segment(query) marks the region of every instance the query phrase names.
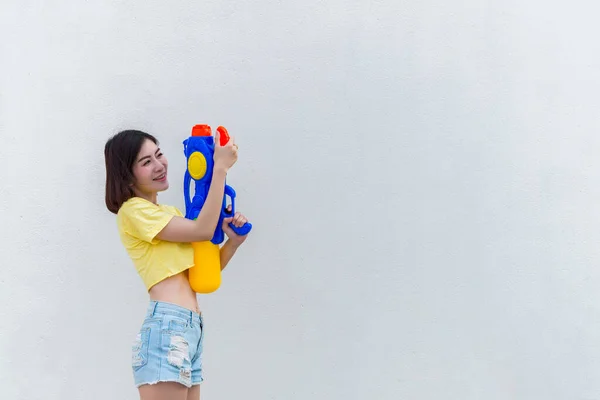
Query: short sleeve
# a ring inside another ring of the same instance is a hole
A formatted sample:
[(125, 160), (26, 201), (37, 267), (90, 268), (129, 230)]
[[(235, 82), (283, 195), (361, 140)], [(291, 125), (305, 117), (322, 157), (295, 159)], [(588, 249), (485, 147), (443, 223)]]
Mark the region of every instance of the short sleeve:
[(156, 242), (155, 237), (170, 221), (175, 215), (168, 212), (163, 208), (143, 199), (133, 198), (124, 203), (119, 211), (122, 221), (123, 230), (130, 235), (146, 242), (152, 243)]
[(184, 217), (183, 213), (176, 207), (174, 206), (168, 206), (173, 213), (175, 215), (180, 217)]

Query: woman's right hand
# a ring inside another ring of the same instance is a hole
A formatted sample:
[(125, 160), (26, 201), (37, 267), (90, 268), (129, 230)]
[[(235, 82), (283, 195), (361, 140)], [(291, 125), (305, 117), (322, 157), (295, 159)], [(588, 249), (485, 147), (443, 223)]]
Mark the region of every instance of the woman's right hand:
[(222, 170), (226, 172), (234, 165), (237, 160), (238, 146), (236, 145), (233, 137), (232, 136), (225, 146), (221, 146), (220, 141), (220, 132), (217, 130), (215, 133), (215, 146), (213, 159), (214, 161), (214, 168)]

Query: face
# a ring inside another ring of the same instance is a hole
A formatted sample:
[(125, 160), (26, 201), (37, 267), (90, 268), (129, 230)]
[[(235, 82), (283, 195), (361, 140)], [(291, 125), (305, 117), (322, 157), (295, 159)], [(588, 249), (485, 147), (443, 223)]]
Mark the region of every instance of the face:
[(134, 186), (134, 190), (138, 196), (150, 199), (155, 196), (157, 192), (166, 190), (169, 186), (167, 178), (168, 161), (156, 144), (147, 138), (143, 144), (137, 157), (133, 165), (132, 171), (135, 178)]

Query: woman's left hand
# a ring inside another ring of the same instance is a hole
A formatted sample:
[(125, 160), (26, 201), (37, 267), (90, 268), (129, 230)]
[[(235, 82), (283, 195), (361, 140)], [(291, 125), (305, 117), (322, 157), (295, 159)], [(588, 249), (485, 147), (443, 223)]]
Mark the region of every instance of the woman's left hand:
[[(248, 221), (246, 217), (239, 212), (237, 212), (231, 217), (224, 218), (222, 228), (225, 233), (229, 238), (232, 243), (237, 246), (241, 245), (247, 238), (248, 234), (244, 235), (237, 235), (229, 225), (231, 222), (235, 227), (240, 227), (244, 225)], [(231, 208), (228, 205), (228, 212)]]

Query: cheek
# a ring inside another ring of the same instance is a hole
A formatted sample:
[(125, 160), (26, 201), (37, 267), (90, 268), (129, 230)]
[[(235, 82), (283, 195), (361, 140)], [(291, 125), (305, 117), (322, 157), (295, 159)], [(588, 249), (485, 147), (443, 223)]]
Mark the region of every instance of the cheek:
[(138, 181), (139, 181), (140, 177), (140, 173), (139, 168), (135, 167), (132, 168), (132, 173), (135, 180)]
[(133, 169), (133, 174), (137, 184), (143, 184), (147, 183), (148, 180), (151, 180), (149, 170), (146, 168), (142, 167), (138, 167)]

